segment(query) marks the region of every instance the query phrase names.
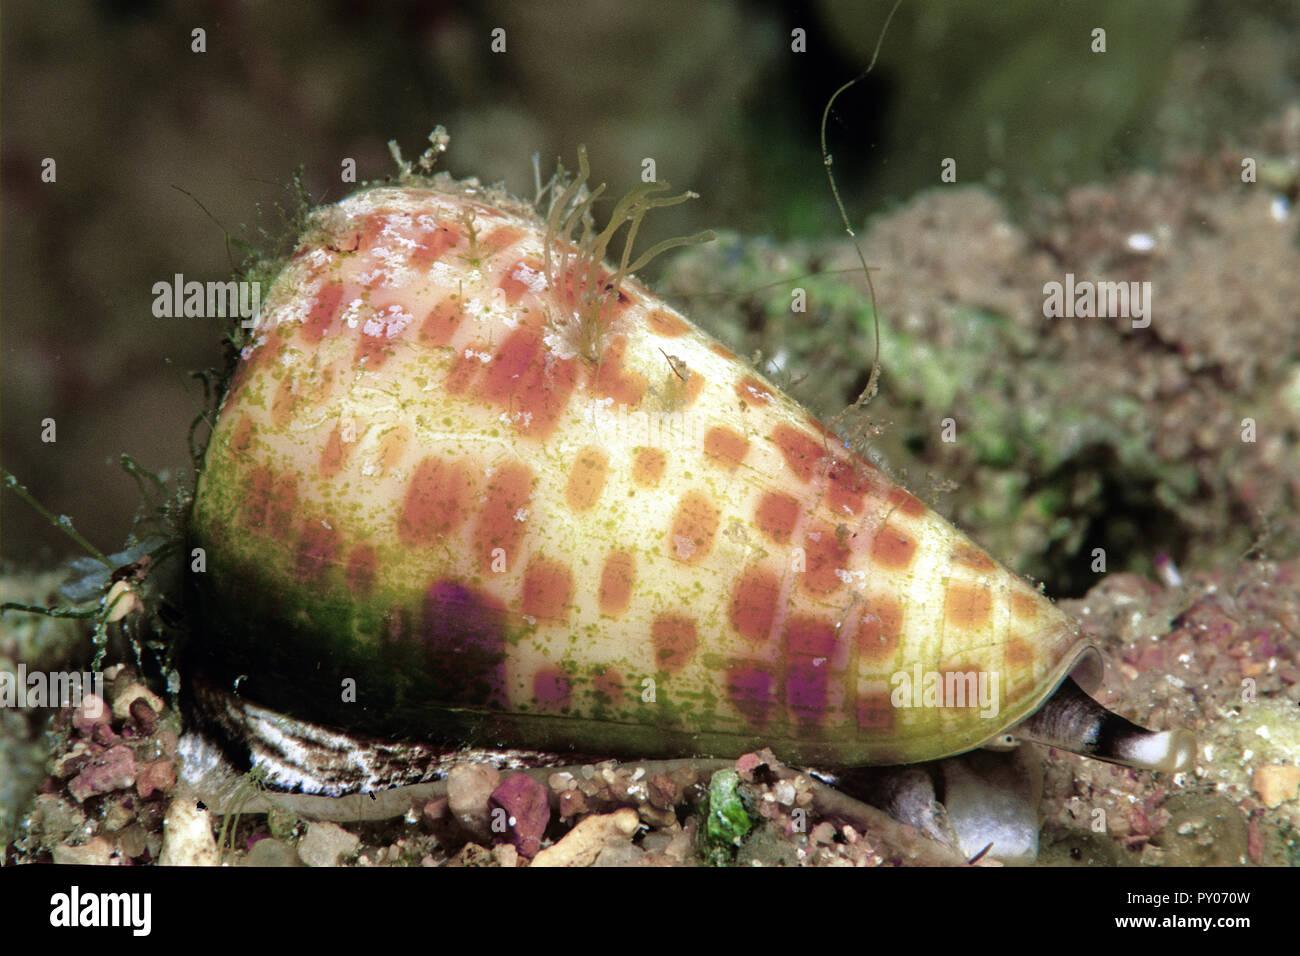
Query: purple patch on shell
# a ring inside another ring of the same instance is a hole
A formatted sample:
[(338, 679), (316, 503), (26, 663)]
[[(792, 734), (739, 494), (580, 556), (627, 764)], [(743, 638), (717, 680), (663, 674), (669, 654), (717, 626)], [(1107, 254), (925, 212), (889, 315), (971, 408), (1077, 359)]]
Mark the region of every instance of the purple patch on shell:
[(536, 673), (533, 682), (533, 697), (544, 710), (562, 710), (570, 705), (571, 685), (567, 676), (557, 668), (544, 668)]
[(772, 704), (771, 693), (772, 675), (761, 666), (737, 667), (728, 674), (727, 685), (728, 694), (736, 708), (756, 726), (762, 728), (767, 722)]
[(432, 679), (434, 699), (457, 704), (506, 706), (508, 702), (505, 692), (505, 608), (497, 601), (453, 580), (439, 580), (426, 591), (420, 635), (426, 650), (429, 666), (426, 676)]

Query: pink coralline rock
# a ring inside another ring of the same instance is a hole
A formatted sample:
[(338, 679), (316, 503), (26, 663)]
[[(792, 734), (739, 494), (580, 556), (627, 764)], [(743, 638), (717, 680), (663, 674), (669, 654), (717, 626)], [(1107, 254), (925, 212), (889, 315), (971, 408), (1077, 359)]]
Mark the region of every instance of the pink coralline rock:
[(78, 802), (84, 802), (87, 797), (129, 787), (135, 782), (136, 766), (133, 752), (129, 746), (122, 744), (110, 748), (79, 773), (69, 784), (69, 791)]
[(504, 810), (506, 815), (506, 831), (509, 840), (524, 857), (533, 858), (539, 850), (542, 836), (550, 819), (550, 809), (547, 788), (526, 774), (516, 773), (506, 778), (493, 792), (489, 801), (493, 829), (496, 830), (496, 809)]
[(109, 725), (112, 719), (112, 714), (103, 699), (94, 694), (87, 694), (84, 698), (80, 707), (76, 708), (73, 717), (73, 725), (80, 734), (87, 737), (91, 737), (97, 727), (102, 725), (111, 732)]
[(142, 765), (136, 779), (136, 784), (139, 795), (143, 798), (149, 798), (155, 791), (165, 793), (171, 790), (176, 781), (176, 766), (170, 759), (162, 759)]

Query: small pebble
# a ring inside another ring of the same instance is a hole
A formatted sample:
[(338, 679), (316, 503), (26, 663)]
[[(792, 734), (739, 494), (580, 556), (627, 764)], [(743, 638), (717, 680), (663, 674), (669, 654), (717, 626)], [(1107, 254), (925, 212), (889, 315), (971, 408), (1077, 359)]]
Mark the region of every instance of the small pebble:
[(630, 808), (623, 808), (610, 814), (585, 818), (555, 845), (539, 852), (533, 861), (532, 866), (554, 867), (589, 866), (594, 862), (607, 844), (629, 841), (640, 827), (638, 813)]
[(103, 836), (97, 836), (78, 846), (55, 846), (52, 851), (54, 863), (61, 864), (105, 866), (109, 864), (115, 847)]
[(163, 838), (159, 860), (159, 865), (192, 866), (214, 866), (219, 864), (220, 858), (213, 833), (209, 811), (199, 808), (196, 796), (187, 788), (180, 788), (168, 807), (163, 823)]
[(354, 835), (335, 824), (323, 821), (316, 821), (309, 824), (307, 832), (298, 845), (298, 856), (307, 866), (326, 867), (338, 866), (342, 858), (356, 852), (360, 845), (360, 840)]
[(1300, 767), (1274, 764), (1257, 767), (1252, 774), (1252, 786), (1261, 802), (1270, 809), (1275, 809), (1285, 802), (1296, 800), (1300, 795)]

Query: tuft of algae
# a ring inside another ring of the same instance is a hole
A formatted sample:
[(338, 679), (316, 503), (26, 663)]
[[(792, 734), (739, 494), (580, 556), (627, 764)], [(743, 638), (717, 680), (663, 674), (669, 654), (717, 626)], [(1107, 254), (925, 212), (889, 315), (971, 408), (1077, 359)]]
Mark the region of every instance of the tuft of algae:
[(702, 816), (705, 822), (700, 834), (701, 849), (706, 861), (714, 865), (726, 865), (734, 859), (736, 848), (740, 847), (753, 828), (754, 824), (741, 796), (739, 774), (734, 770), (722, 770), (713, 774), (702, 808)]

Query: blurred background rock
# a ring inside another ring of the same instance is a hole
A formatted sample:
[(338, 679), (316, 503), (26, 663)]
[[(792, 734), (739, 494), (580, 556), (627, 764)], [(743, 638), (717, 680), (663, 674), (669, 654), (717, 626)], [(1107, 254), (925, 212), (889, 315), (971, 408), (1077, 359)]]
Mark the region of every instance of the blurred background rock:
[[(353, 157), (361, 180), (392, 173), (385, 142), (395, 138), (414, 157), (436, 123), (453, 135), (443, 168), (533, 195), (532, 153), (548, 174), (558, 156), (574, 167), (578, 143), (587, 144), (595, 176), (614, 198), (636, 181), (643, 157), (655, 157), (660, 178), (702, 194), (700, 200), (651, 217), (642, 242), (712, 227), (782, 240), (839, 233), (816, 142), (825, 97), (864, 67), (890, 4), (886, 1), (809, 3), (580, 0), (476, 3), (60, 2), (6, 0), (0, 28), (3, 109), (0, 313), (3, 317), (0, 452), (4, 465), (107, 552), (121, 544), (138, 503), (137, 488), (116, 462), (124, 451), (152, 469), (187, 467), (186, 435), (201, 395), (186, 373), (220, 363), (220, 320), (154, 318), (152, 286), (177, 274), (202, 281), (228, 278), (231, 268), (224, 232), (254, 240), (259, 208), (289, 199), (284, 187), (299, 163), (315, 201), (334, 201), (354, 188), (340, 181), (340, 163)], [(1297, 3), (1166, 0), (1052, 4), (1023, 0), (993, 5), (973, 2), (905, 2), (886, 41), (877, 73), (840, 99), (828, 133), (837, 173), (856, 224), (936, 183), (940, 159), (957, 156), (961, 183), (986, 183), (1014, 208), (1024, 199), (1162, 160), (1172, 150), (1212, 149), (1296, 100), (1300, 75)], [(68, 553), (69, 543), (12, 495), (1, 496), (4, 558), (36, 565)], [(1089, 53), (1090, 29), (1107, 28), (1107, 54)], [(57, 184), (39, 180), (44, 157), (57, 160)], [(58, 443), (41, 443), (42, 419), (56, 419)], [(807, 30), (807, 54), (790, 52), (794, 28)], [(507, 52), (489, 50), (494, 27), (506, 29)], [(206, 53), (190, 52), (193, 29), (206, 30)], [(870, 354), (845, 356), (863, 368)]]

